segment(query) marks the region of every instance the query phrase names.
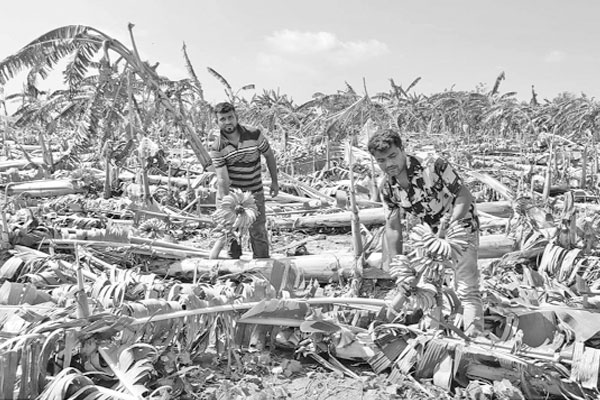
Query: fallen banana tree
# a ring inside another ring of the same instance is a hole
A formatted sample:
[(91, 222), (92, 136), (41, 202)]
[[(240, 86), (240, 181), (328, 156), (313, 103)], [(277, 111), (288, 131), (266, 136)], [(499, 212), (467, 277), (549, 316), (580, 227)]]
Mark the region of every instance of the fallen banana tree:
[[(36, 157), (35, 158), (12, 160), (8, 160), (0, 161), (0, 172), (13, 168), (21, 169), (31, 164), (44, 164), (44, 158), (40, 157)], [(61, 158), (64, 155), (61, 153), (53, 153), (52, 156), (55, 159)]]
[(82, 193), (83, 189), (78, 185), (77, 181), (62, 179), (55, 180), (42, 180), (26, 182), (14, 183), (8, 184), (5, 190), (7, 195), (26, 195), (34, 197), (51, 197), (78, 193)]
[[(312, 228), (335, 227), (350, 227), (352, 216), (352, 212), (348, 211), (341, 212), (315, 215), (293, 218), (278, 218), (273, 220), (274, 227), (281, 229)], [(512, 215), (512, 206), (510, 201), (498, 201), (497, 202), (477, 203), (478, 210), (488, 215), (498, 218), (506, 218)], [(360, 223), (367, 226), (382, 225), (386, 222), (383, 208), (369, 208), (359, 210), (359, 217)], [(505, 223), (503, 219), (498, 225)]]
[[(507, 381), (529, 394), (529, 398), (547, 395), (562, 396), (569, 398), (587, 398), (586, 391), (593, 391), (597, 385), (597, 378), (589, 377), (596, 367), (582, 364), (585, 357), (596, 357), (595, 349), (580, 344), (558, 351), (542, 347), (536, 348), (526, 347), (527, 336), (521, 342), (517, 336), (493, 341), (484, 338), (468, 339), (438, 331), (430, 332), (394, 323), (379, 324), (371, 333), (376, 340), (368, 340), (367, 330), (347, 325), (311, 310), (324, 306), (353, 308), (375, 312), (388, 306), (387, 301), (380, 299), (350, 298), (349, 297), (251, 301), (218, 305), (189, 303), (185, 310), (172, 301), (155, 302), (143, 301), (125, 305), (120, 316), (104, 312), (84, 318), (61, 316), (34, 325), (30, 333), (17, 342), (17, 338), (5, 343), (0, 353), (6, 366), (19, 367), (35, 375), (6, 371), (10, 381), (3, 380), (2, 392), (12, 397), (13, 390), (22, 393), (39, 393), (44, 385), (37, 386), (38, 382), (47, 384), (44, 392), (50, 391), (59, 382), (62, 372), (50, 380), (47, 371), (32, 369), (32, 364), (26, 360), (30, 353), (24, 347), (30, 344), (37, 355), (41, 351), (45, 360), (62, 361), (63, 371), (77, 372), (75, 368), (68, 368), (73, 357), (87, 359), (86, 370), (102, 370), (97, 353), (111, 364), (108, 378), (127, 379), (119, 376), (121, 368), (110, 359), (123, 361), (119, 352), (127, 352), (136, 341), (150, 342), (154, 353), (169, 355), (168, 345), (184, 332), (205, 328), (215, 318), (234, 317), (238, 324), (258, 324), (278, 327), (276, 332), (288, 327), (299, 329), (305, 335), (317, 337), (329, 336), (329, 363), (324, 359), (316, 359), (352, 376), (352, 372), (339, 363), (336, 358), (367, 361), (378, 374), (390, 369), (389, 380), (396, 381), (412, 373), (419, 380), (432, 379), (435, 385), (450, 390), (453, 381), (465, 386), (471, 380)], [(150, 360), (140, 357), (139, 349), (136, 360), (145, 362), (151, 371), (157, 366), (155, 356)], [(149, 380), (135, 389), (145, 391), (157, 387)], [(555, 307), (555, 313), (566, 312), (564, 318), (578, 311)], [(24, 381), (14, 387), (6, 384), (19, 377)], [(111, 337), (114, 343), (97, 342), (102, 337)], [(88, 380), (89, 390), (103, 390)], [(517, 310), (519, 317), (524, 319), (529, 314)], [(28, 382), (35, 384), (30, 389), (23, 386)], [(277, 342), (288, 340), (284, 334)], [(535, 323), (529, 322), (530, 329), (535, 328)], [(588, 312), (582, 319), (594, 315)], [(165, 333), (168, 326), (172, 331)]]
[(327, 254), (287, 257), (275, 259), (220, 259), (188, 258), (172, 263), (163, 271), (156, 269), (155, 273), (171, 276), (184, 276), (190, 278), (195, 276), (210, 275), (214, 274), (223, 275), (258, 272), (265, 276), (272, 277), (280, 273), (284, 285), (286, 280), (291, 279), (291, 283), (298, 284), (301, 279), (314, 279), (321, 282), (337, 281), (341, 278), (349, 278), (355, 263), (354, 256), (350, 253), (344, 254)]
[[(338, 282), (351, 277), (355, 264), (355, 256), (350, 252), (338, 254), (321, 254), (265, 259), (209, 259), (193, 257), (174, 262), (164, 270), (155, 270), (156, 273), (171, 276), (184, 276), (189, 278), (196, 276), (217, 274), (221, 275), (238, 274), (248, 272), (259, 272), (266, 276), (273, 276), (273, 274), (281, 274), (291, 277), (293, 281), (303, 279), (310, 280), (314, 279), (320, 282)], [(502, 235), (481, 236), (479, 251), (479, 259), (496, 259), (515, 250), (516, 240)], [(381, 270), (381, 253), (374, 252), (370, 256), (367, 263), (371, 268), (365, 268), (363, 275), (364, 278), (390, 279), (389, 274)]]
[[(91, 360), (83, 373), (94, 369), (103, 370), (100, 358), (109, 364), (111, 379), (128, 365), (119, 366), (120, 349), (139, 342), (154, 346), (148, 369), (159, 355), (180, 357), (171, 350), (173, 342), (196, 357), (206, 352), (204, 348), (195, 346), (196, 338), (227, 337), (217, 352), (236, 363), (233, 351), (240, 343), (233, 339), (248, 325), (265, 325), (300, 329), (303, 335), (325, 335), (331, 338), (328, 357), (316, 349), (301, 350), (322, 364), (351, 376), (357, 376), (336, 359), (368, 360), (374, 370), (391, 369), (390, 380), (395, 381), (414, 372), (417, 379), (432, 379), (439, 387), (449, 388), (453, 381), (463, 385), (475, 379), (506, 380), (523, 387), (522, 378), (533, 388), (531, 393), (572, 396), (576, 391), (578, 382), (593, 387), (585, 364), (577, 364), (572, 373), (574, 383), (563, 380), (556, 371), (565, 371), (578, 353), (585, 359), (596, 357), (595, 349), (585, 348), (570, 353), (561, 347), (558, 359), (552, 350), (523, 347), (519, 341), (518, 329), (524, 330), (523, 343), (532, 345), (531, 338), (538, 335), (530, 331), (537, 319), (530, 317), (532, 306), (523, 311), (509, 306), (519, 300), (505, 299), (495, 292), (489, 297), (500, 302), (489, 307), (492, 311), (503, 310), (492, 315), (488, 322), (500, 324), (488, 329), (502, 339), (488, 343), (483, 340), (472, 341), (409, 328), (413, 333), (394, 343), (383, 335), (372, 341), (366, 328), (352, 325), (343, 319), (345, 312), (341, 308), (360, 308), (359, 313), (375, 313), (388, 302), (384, 299), (338, 298), (314, 299), (316, 307), (329, 304), (335, 311), (329, 319), (320, 319), (317, 311), (309, 313), (309, 304), (295, 306), (293, 302), (262, 303), (257, 300), (284, 296), (284, 292), (296, 294), (301, 282), (310, 279), (324, 283), (341, 282), (350, 277), (355, 265), (354, 254), (305, 256), (260, 260), (224, 260), (184, 259), (161, 271), (155, 268), (153, 272), (173, 278), (184, 278), (194, 283), (181, 283), (184, 279), (149, 285), (146, 275), (102, 263), (80, 249), (79, 255), (105, 271), (90, 276), (91, 270), (83, 269), (85, 281), (84, 289), (92, 304), (112, 312), (103, 312), (96, 308), (88, 318), (73, 318), (67, 307), (60, 318), (48, 321), (33, 314), (37, 309), (31, 309), (18, 323), (35, 329), (37, 341), (20, 341), (7, 347), (10, 353), (0, 353), (12, 370), (38, 374), (27, 360), (38, 353), (26, 353), (20, 349), (30, 344), (33, 349), (51, 342), (47, 336), (60, 339), (56, 351), (47, 356), (60, 363), (60, 374), (42, 371), (40, 381), (59, 384), (65, 374), (73, 372), (72, 379), (84, 379), (74, 373), (71, 359)], [(178, 245), (158, 240), (139, 238), (139, 243), (106, 242), (77, 239), (59, 239), (53, 242), (56, 249), (77, 248), (80, 244), (113, 251), (124, 243), (129, 253), (135, 249), (151, 251), (156, 245), (179, 256), (189, 255)], [(481, 237), (480, 257), (499, 257), (515, 248), (517, 241), (502, 235)], [(32, 286), (6, 285), (7, 302), (22, 302)], [(567, 310), (552, 310), (558, 318), (577, 318), (577, 324), (595, 314)], [(60, 278), (81, 270), (74, 264), (67, 268), (60, 260), (54, 270)], [(384, 272), (377, 268), (365, 268), (363, 278), (391, 278)], [(7, 332), (9, 338), (28, 337), (26, 328)], [(2, 385), (3, 392), (8, 394), (12, 377), (19, 379), (19, 373), (9, 373), (9, 382)], [(17, 392), (27, 394), (27, 386), (31, 381), (24, 377)], [(106, 337), (121, 347), (105, 346)], [(123, 282), (116, 278), (125, 274), (132, 279)], [(71, 295), (76, 288), (71, 285), (63, 291)], [(76, 237), (84, 231), (65, 230)], [(44, 321), (40, 327), (27, 321), (33, 318), (34, 322)], [(537, 363), (553, 363), (538, 369)], [(148, 390), (155, 390), (157, 385), (147, 384)], [(205, 282), (220, 282), (214, 288)], [(241, 310), (248, 310), (242, 317), (236, 314)], [(35, 275), (33, 271), (25, 275), (30, 279)], [(219, 327), (219, 333), (213, 334), (213, 327)], [(257, 284), (258, 277), (268, 284)], [(62, 299), (58, 290), (51, 293)], [(10, 358), (15, 353), (27, 356)], [(71, 301), (71, 311), (78, 304)], [(590, 339), (593, 329), (584, 337)], [(503, 287), (498, 282), (492, 288)], [(520, 288), (529, 282), (514, 286)], [(120, 315), (113, 314), (118, 307)]]
[[(503, 235), (486, 235), (480, 237), (480, 242), (478, 250), (478, 259), (481, 265), (483, 261), (498, 259), (517, 250), (518, 244), (516, 240), (510, 237)], [(366, 261), (368, 265), (377, 268), (381, 268), (382, 262), (382, 253), (378, 252), (372, 252)]]
[(53, 248), (62, 250), (69, 249), (73, 249), (77, 246), (84, 246), (97, 249), (103, 249), (103, 251), (120, 252), (127, 252), (161, 258), (170, 259), (184, 259), (188, 257), (198, 257), (203, 256), (208, 257), (209, 253), (198, 249), (181, 246), (180, 248), (169, 246), (162, 246), (150, 240), (137, 243), (123, 243), (107, 241), (67, 239), (45, 239), (42, 244)]

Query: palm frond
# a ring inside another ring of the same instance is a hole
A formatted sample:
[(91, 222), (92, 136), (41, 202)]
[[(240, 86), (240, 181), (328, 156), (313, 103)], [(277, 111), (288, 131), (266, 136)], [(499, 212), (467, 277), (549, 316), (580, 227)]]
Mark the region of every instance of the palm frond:
[(503, 70), (496, 79), (492, 90), (490, 94), (492, 96), (496, 95), (498, 92), (501, 81), (505, 79), (505, 74)]
[(390, 78), (390, 83), (392, 87), (392, 92), (394, 96), (398, 99), (402, 97), (407, 98), (408, 96), (407, 94), (404, 90), (401, 85), (396, 85), (396, 84), (394, 80)]
[(84, 111), (77, 125), (75, 132), (75, 145), (79, 148), (83, 148), (87, 146), (92, 142), (93, 138), (97, 137), (98, 133), (98, 128), (99, 120), (98, 116), (95, 111), (94, 102), (92, 101)]
[(357, 95), (357, 94), (353, 87), (346, 81), (345, 82), (346, 87), (347, 91), (346, 90), (347, 94), (353, 95)]
[(72, 61), (68, 63), (63, 73), (65, 82), (71, 88), (75, 87), (84, 79), (89, 67), (93, 64), (92, 59), (102, 47), (102, 42), (81, 42), (76, 44), (77, 47), (74, 52)]
[(417, 77), (407, 88), (405, 91), (406, 93), (410, 91), (421, 79), (421, 77)]
[(503, 100), (508, 99), (512, 97), (516, 96), (517, 92), (513, 91), (512, 91), (504, 93), (500, 96), (500, 100)]
[(102, 386), (96, 385), (86, 385), (70, 397), (69, 400), (73, 399), (94, 400), (139, 400), (138, 397), (119, 392)]
[(141, 399), (149, 390), (145, 385), (149, 376), (154, 370), (153, 364), (158, 357), (158, 352), (154, 347), (144, 344), (137, 344), (124, 349), (120, 349), (116, 346), (110, 347), (99, 347), (100, 353), (119, 382), (114, 389), (114, 390), (132, 395), (136, 398)]
[(0, 62), (0, 83), (4, 84), (24, 69), (39, 66), (38, 74), (43, 78), (48, 77), (48, 71), (54, 67), (60, 60), (76, 51), (79, 45), (76, 39), (81, 37), (87, 34), (90, 28), (86, 26), (76, 25), (69, 25), (50, 31), (31, 42), (24, 47), (15, 54), (8, 57)]
[(187, 53), (187, 47), (184, 41), (182, 48), (183, 55), (186, 69), (192, 79), (193, 84), (195, 85), (198, 90), (199, 94), (201, 100), (204, 100), (204, 96), (202, 86), (195, 71)]
[(226, 88), (230, 94), (232, 91), (232, 87), (224, 77), (216, 71), (210, 67), (207, 67), (208, 72), (220, 81)]
[(389, 93), (383, 92), (378, 92), (372, 96), (372, 99), (378, 101), (390, 101), (391, 99), (391, 97)]
[(469, 175), (492, 188), (493, 189), (506, 199), (510, 201), (515, 201), (515, 194), (510, 188), (488, 174), (476, 171), (467, 167), (462, 167), (466, 172)]
[(319, 96), (306, 102), (302, 104), (297, 107), (297, 112), (305, 109), (322, 105), (329, 103), (343, 102), (346, 99), (347, 95), (336, 93), (335, 94), (325, 95)]
[(60, 371), (46, 387), (37, 399), (42, 400), (60, 400), (69, 398), (83, 387), (96, 386), (91, 379), (81, 374), (76, 368), (69, 367)]

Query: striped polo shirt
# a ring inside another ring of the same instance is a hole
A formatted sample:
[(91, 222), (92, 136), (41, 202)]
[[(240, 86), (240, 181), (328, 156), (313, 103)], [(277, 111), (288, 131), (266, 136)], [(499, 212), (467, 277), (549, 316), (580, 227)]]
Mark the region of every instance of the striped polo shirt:
[(261, 154), (266, 152), (270, 149), (270, 145), (259, 129), (252, 128), (248, 128), (238, 124), (237, 128), (240, 134), (239, 142), (237, 146), (231, 143), (222, 132), (216, 139), (211, 149), (210, 154), (215, 168), (226, 167), (228, 172), (231, 187), (253, 192), (261, 191), (263, 188), (261, 169)]

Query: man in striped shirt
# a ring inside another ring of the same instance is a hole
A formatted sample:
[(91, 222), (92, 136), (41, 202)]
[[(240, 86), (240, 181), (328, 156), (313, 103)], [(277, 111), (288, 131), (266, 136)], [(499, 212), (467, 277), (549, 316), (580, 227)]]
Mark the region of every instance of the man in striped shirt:
[[(251, 246), (254, 258), (269, 258), (269, 246), (266, 226), (265, 203), (261, 167), (261, 153), (265, 158), (271, 178), (270, 196), (276, 197), (279, 191), (276, 161), (268, 141), (259, 129), (239, 125), (235, 109), (232, 104), (224, 102), (216, 105), (214, 110), (217, 124), (220, 130), (220, 134), (213, 143), (210, 153), (217, 176), (217, 199), (222, 198), (229, 193), (230, 188), (236, 188), (253, 193), (259, 213), (256, 220), (249, 229)], [(239, 258), (241, 254), (241, 248), (234, 243), (229, 253), (234, 258)]]

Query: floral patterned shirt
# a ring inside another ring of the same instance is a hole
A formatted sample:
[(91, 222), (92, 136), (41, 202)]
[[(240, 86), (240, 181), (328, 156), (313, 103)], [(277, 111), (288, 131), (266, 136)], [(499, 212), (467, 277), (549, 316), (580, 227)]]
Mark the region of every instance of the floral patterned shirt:
[[(415, 156), (407, 155), (407, 173), (410, 186), (404, 190), (394, 178), (387, 177), (381, 188), (382, 197), (385, 205), (390, 212), (401, 208), (419, 218), (424, 222), (433, 227), (437, 226), (443, 215), (451, 213), (454, 203), (463, 183), (462, 179), (445, 159), (437, 157), (430, 157), (421, 163)], [(462, 220), (466, 227), (471, 227), (473, 231), (478, 229), (479, 223), (474, 202), (470, 206), (468, 213)]]

